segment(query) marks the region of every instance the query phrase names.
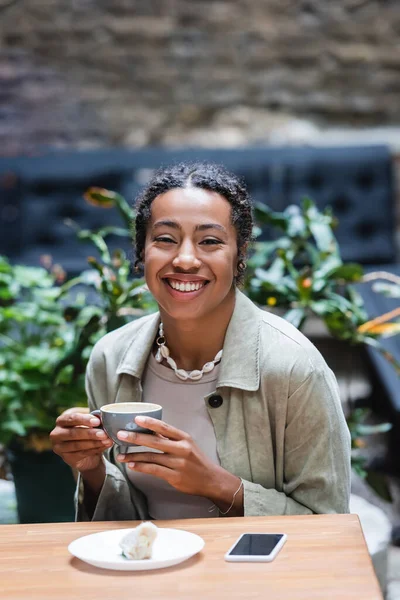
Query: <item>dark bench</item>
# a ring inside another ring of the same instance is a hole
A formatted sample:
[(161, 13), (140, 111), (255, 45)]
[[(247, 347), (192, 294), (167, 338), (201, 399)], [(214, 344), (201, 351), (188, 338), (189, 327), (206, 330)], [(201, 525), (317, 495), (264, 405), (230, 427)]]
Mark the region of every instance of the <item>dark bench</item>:
[[(76, 220), (82, 228), (96, 228), (106, 224), (119, 224), (118, 216), (112, 211), (95, 209), (82, 200), (82, 194), (89, 186), (94, 185), (119, 191), (132, 200), (156, 167), (183, 160), (209, 160), (221, 163), (244, 178), (255, 201), (264, 202), (276, 210), (281, 210), (289, 203), (298, 204), (305, 195), (314, 199), (320, 208), (330, 205), (339, 220), (337, 235), (344, 260), (355, 261), (378, 270), (382, 264), (390, 271), (399, 270), (396, 260), (393, 171), (390, 153), (385, 146), (337, 148), (292, 148), (196, 149), (167, 150), (158, 148), (132, 151), (115, 149), (79, 152), (54, 152), (42, 155), (0, 159), (0, 250), (14, 261), (32, 265), (38, 264), (42, 254), (49, 254), (72, 275), (86, 266), (87, 249), (64, 224), (66, 217)], [(373, 350), (368, 350), (376, 381), (375, 407), (386, 412), (395, 425), (391, 440), (400, 439), (400, 383), (394, 369)], [(383, 313), (392, 301), (372, 292), (369, 286), (359, 286), (371, 316)], [(400, 359), (400, 336), (385, 341), (385, 345)], [(130, 252), (130, 245), (126, 240), (126, 247)]]
[(129, 199), (133, 199), (153, 170), (163, 164), (189, 159), (217, 161), (244, 177), (254, 199), (266, 203), (276, 210), (281, 210), (289, 203), (299, 203), (304, 195), (311, 196), (320, 207), (331, 205), (340, 222), (337, 234), (344, 259), (369, 264), (392, 263), (395, 259), (393, 186), (390, 156), (386, 147), (345, 148), (251, 148), (232, 150), (185, 149), (181, 150), (150, 149), (137, 151), (111, 150), (84, 152), (55, 152), (38, 156), (0, 159), (0, 252), (26, 264), (38, 264), (41, 254), (50, 254), (73, 273), (84, 267), (86, 254), (84, 246), (76, 240), (74, 233), (65, 226), (64, 218), (76, 219), (82, 227), (98, 227), (118, 221), (118, 217), (111, 211), (94, 209), (82, 200), (82, 193), (91, 185), (118, 190)]

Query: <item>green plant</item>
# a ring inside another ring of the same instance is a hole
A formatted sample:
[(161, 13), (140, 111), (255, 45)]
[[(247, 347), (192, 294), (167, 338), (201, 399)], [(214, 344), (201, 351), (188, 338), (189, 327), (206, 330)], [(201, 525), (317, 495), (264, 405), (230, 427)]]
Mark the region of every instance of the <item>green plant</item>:
[(370, 410), (362, 408), (357, 408), (352, 410), (347, 418), (347, 422), (351, 437), (351, 461), (354, 472), (367, 481), (374, 490), (386, 501), (391, 502), (392, 500), (390, 490), (386, 482), (386, 478), (381, 476), (378, 472), (368, 470), (368, 461), (362, 450), (367, 446), (365, 438), (371, 435), (382, 434), (387, 433), (393, 426), (389, 423), (371, 424), (367, 422), (370, 416)]
[[(133, 276), (131, 262), (122, 249), (110, 250), (107, 243), (107, 238), (111, 235), (119, 237), (129, 238), (134, 241), (135, 233), (133, 226), (135, 213), (129, 206), (125, 199), (119, 194), (105, 189), (93, 187), (86, 191), (84, 198), (92, 205), (105, 209), (116, 208), (121, 215), (123, 227), (105, 227), (96, 231), (84, 230), (77, 224), (69, 220), (67, 224), (75, 229), (77, 237), (84, 242), (90, 242), (99, 256), (89, 256), (87, 260), (91, 268), (84, 271), (64, 285), (64, 292), (82, 288), (91, 288), (92, 292), (90, 296), (90, 310), (101, 316), (98, 329), (98, 333), (104, 334), (126, 323), (127, 321), (157, 309), (156, 304), (146, 287), (144, 279)], [(70, 305), (70, 318), (73, 319), (82, 314), (82, 307)]]
[[(255, 215), (259, 225), (267, 225), (280, 233), (275, 240), (267, 242), (256, 241), (253, 245), (245, 287), (247, 294), (260, 305), (284, 309), (283, 317), (301, 330), (309, 316), (315, 316), (322, 320), (332, 336), (353, 345), (366, 344), (376, 348), (394, 367), (400, 376), (400, 365), (381, 343), (380, 338), (399, 333), (399, 323), (381, 324), (382, 316), (369, 322), (362, 298), (353, 285), (364, 280), (363, 267), (355, 263), (343, 263), (333, 230), (337, 223), (330, 210), (319, 211), (310, 199), (304, 199), (302, 206), (290, 206), (279, 214), (260, 204), (255, 206)], [(362, 451), (365, 436), (385, 432), (391, 428), (391, 423), (367, 424), (368, 411), (351, 408), (347, 419), (352, 441), (352, 469), (367, 480), (376, 492), (386, 499), (390, 499), (390, 493), (384, 479), (377, 474), (368, 472), (366, 468), (366, 459)], [(385, 285), (375, 290), (390, 294), (399, 294), (399, 286)], [(257, 227), (255, 233), (259, 234), (262, 230)]]
[[(382, 331), (368, 328), (369, 318), (360, 295), (352, 284), (362, 281), (364, 275), (362, 266), (356, 263), (343, 263), (338, 245), (333, 232), (336, 220), (329, 209), (321, 213), (310, 199), (305, 199), (301, 208), (297, 206), (289, 206), (283, 213), (276, 213), (263, 205), (255, 205), (256, 220), (262, 225), (269, 225), (284, 234), (270, 242), (255, 242), (252, 255), (249, 261), (249, 272), (246, 282), (246, 291), (252, 299), (262, 305), (279, 307), (285, 310), (284, 318), (300, 329), (311, 315), (319, 317), (325, 324), (328, 330), (335, 338), (346, 341), (351, 344), (366, 344), (374, 347), (391, 362), (400, 375), (400, 365), (386, 350), (379, 341), (382, 336)], [(385, 336), (397, 333), (397, 327), (385, 329)]]
[(41, 268), (26, 267), (18, 265), (12, 267), (5, 257), (0, 258), (0, 443), (7, 445), (17, 439), (36, 449), (44, 449), (47, 445), (44, 435), (50, 431), (58, 414), (69, 407), (85, 401), (83, 367), (74, 370), (70, 364), (58, 370), (59, 363), (72, 351), (85, 328), (85, 324), (70, 324), (64, 317), (64, 308), (61, 302), (62, 288), (57, 282), (63, 274), (61, 269), (57, 266), (51, 271)]

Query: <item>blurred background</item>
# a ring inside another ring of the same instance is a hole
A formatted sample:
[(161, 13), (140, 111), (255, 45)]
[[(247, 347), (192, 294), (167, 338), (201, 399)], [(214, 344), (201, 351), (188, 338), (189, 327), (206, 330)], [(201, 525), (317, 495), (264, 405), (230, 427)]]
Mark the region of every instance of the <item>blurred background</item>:
[[(105, 211), (84, 202), (83, 195), (91, 185), (119, 192), (130, 203), (156, 167), (178, 160), (209, 159), (224, 163), (244, 178), (256, 203), (282, 213), (291, 204), (300, 208), (304, 195), (312, 199), (321, 212), (330, 207), (339, 224), (335, 229), (342, 261), (362, 266), (363, 278), (355, 267), (349, 275), (337, 277), (337, 290), (350, 302), (342, 283), (356, 285), (365, 314), (335, 330), (328, 305), (318, 315), (315, 306), (307, 306), (307, 318), (297, 322), (318, 346), (338, 377), (344, 409), (354, 429), (354, 451), (364, 451), (364, 472), (354, 469), (352, 512), (359, 512), (378, 576), (389, 600), (400, 597), (400, 555), (393, 542), (400, 545), (400, 382), (399, 378), (400, 344), (395, 327), (399, 320), (400, 290), (400, 8), (397, 0), (308, 0), (293, 2), (282, 0), (39, 0), (0, 0), (0, 253), (6, 259), (0, 266), (0, 351), (0, 415), (8, 424), (0, 438), (3, 445), (0, 487), (0, 522), (70, 519), (71, 510), (58, 514), (25, 515), (15, 499), (14, 484), (19, 476), (28, 481), (28, 491), (22, 492), (31, 504), (37, 478), (16, 464), (16, 455), (28, 434), (45, 433), (51, 427), (43, 421), (24, 422), (19, 412), (28, 410), (15, 395), (15, 376), (30, 370), (33, 382), (22, 390), (31, 409), (33, 392), (40, 407), (41, 389), (38, 375), (50, 378), (49, 371), (29, 361), (20, 366), (4, 351), (20, 334), (17, 323), (32, 318), (9, 310), (27, 301), (27, 287), (37, 307), (34, 285), (50, 290), (80, 275), (87, 267), (87, 255), (104, 258), (98, 248), (90, 249), (67, 223), (69, 218), (87, 231), (121, 224), (121, 211)], [(274, 295), (270, 275), (272, 256), (260, 246), (246, 290), (252, 298), (283, 314), (295, 304), (284, 292)], [(362, 322), (390, 313), (391, 330), (368, 330), (382, 343), (386, 356), (367, 341), (354, 343)], [(259, 211), (260, 243), (275, 237), (273, 219)], [(109, 240), (111, 250), (122, 247), (129, 263), (132, 253), (129, 238), (114, 231)], [(130, 306), (136, 316), (151, 308), (151, 300)], [(308, 265), (301, 282), (308, 281), (315, 265)], [(356, 315), (356, 301), (341, 310)], [(70, 500), (73, 479), (62, 492)], [(47, 271), (13, 270), (15, 265)], [(359, 423), (357, 410), (369, 410)], [(31, 451), (47, 450), (29, 442)], [(88, 324), (88, 319), (76, 323), (78, 330)], [(54, 407), (73, 405), (71, 399)]]
[(236, 147), (254, 144), (383, 142), (390, 145), (394, 153), (399, 152), (399, 9), (396, 0), (342, 0), (332, 3), (321, 0), (306, 0), (297, 2), (266, 0), (131, 0), (79, 0), (68, 2), (45, 0), (32, 3), (21, 0), (1, 0), (1, 109), (0, 142), (3, 155), (34, 154), (43, 148), (82, 149), (116, 146), (145, 147), (149, 145), (176, 146)]

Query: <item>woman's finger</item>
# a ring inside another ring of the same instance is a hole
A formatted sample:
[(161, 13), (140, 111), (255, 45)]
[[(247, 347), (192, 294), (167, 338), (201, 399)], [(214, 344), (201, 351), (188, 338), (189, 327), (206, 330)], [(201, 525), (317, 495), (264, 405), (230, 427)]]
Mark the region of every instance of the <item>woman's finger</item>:
[(58, 443), (66, 441), (77, 441), (81, 440), (83, 441), (94, 440), (105, 440), (110, 439), (105, 432), (101, 429), (82, 427), (70, 427), (66, 428), (64, 427), (56, 426), (56, 428), (51, 432), (50, 437), (53, 443)]
[(69, 413), (63, 413), (58, 417), (56, 421), (56, 425), (60, 427), (71, 427), (84, 426), (92, 428), (93, 427), (98, 427), (101, 423), (100, 419), (94, 415), (77, 412), (73, 412)]
[(117, 435), (118, 439), (125, 445), (133, 444), (150, 448), (163, 452), (178, 455), (184, 455), (184, 450), (181, 446), (182, 442), (173, 441), (158, 435), (144, 434), (140, 433), (123, 431), (119, 431)]
[(134, 421), (139, 425), (157, 433), (169, 439), (177, 441), (189, 438), (189, 435), (185, 432), (174, 427), (168, 424), (163, 421), (149, 417), (137, 416)]
[(146, 452), (133, 452), (135, 453), (122, 454), (118, 454), (117, 457), (118, 462), (124, 463), (128, 463), (132, 462), (139, 463), (158, 464), (158, 465), (167, 467), (170, 469), (178, 469), (181, 465), (182, 460), (180, 457), (174, 456), (167, 454), (162, 453)]
[(63, 442), (59, 444), (55, 444), (53, 447), (54, 452), (58, 453), (83, 452), (93, 449), (104, 449), (112, 446), (112, 441), (108, 440), (102, 441), (75, 441)]
[(172, 483), (176, 477), (176, 472), (170, 468), (153, 463), (137, 462), (131, 461), (127, 463), (127, 467), (132, 470), (136, 472), (140, 472), (161, 478), (170, 483)]

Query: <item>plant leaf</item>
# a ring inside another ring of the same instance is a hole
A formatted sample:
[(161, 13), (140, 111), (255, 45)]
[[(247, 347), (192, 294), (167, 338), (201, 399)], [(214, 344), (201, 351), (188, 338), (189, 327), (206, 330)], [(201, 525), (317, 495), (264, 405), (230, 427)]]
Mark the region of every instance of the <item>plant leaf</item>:
[(15, 419), (8, 419), (7, 421), (2, 424), (2, 429), (11, 433), (15, 434), (19, 436), (23, 436), (26, 434), (26, 430), (22, 423), (19, 420)]
[(400, 321), (395, 323), (385, 323), (377, 324), (368, 328), (368, 334), (379, 335), (384, 338), (390, 337), (399, 333), (400, 333)]
[(382, 423), (374, 425), (364, 424), (358, 424), (358, 434), (362, 436), (365, 435), (369, 435), (381, 433), (385, 433), (392, 429), (393, 425), (387, 422), (386, 423)]
[(332, 253), (337, 251), (337, 243), (335, 238), (331, 229), (328, 225), (321, 221), (311, 221), (309, 224), (309, 228), (315, 240), (317, 246), (320, 251)]
[(283, 258), (277, 257), (273, 262), (268, 269), (257, 269), (255, 273), (260, 280), (271, 284), (280, 283), (284, 275), (285, 268), (285, 264)]
[[(90, 187), (84, 195), (85, 200), (91, 204), (104, 208), (116, 207), (120, 213), (128, 229), (130, 229), (135, 217), (135, 212), (126, 201), (124, 197), (116, 192), (111, 191), (104, 188)], [(133, 238), (134, 236), (134, 230), (130, 232)]]
[(95, 233), (103, 238), (104, 238), (110, 235), (115, 235), (121, 237), (131, 237), (131, 232), (127, 229), (119, 227), (111, 226), (107, 226), (96, 231)]
[(51, 287), (54, 283), (54, 279), (44, 268), (38, 267), (28, 267), (20, 265), (16, 265), (14, 268), (14, 277), (17, 282), (24, 288), (36, 287), (44, 287), (42, 288)]
[(83, 195), (84, 199), (90, 204), (97, 207), (104, 208), (111, 208), (115, 205), (116, 199), (116, 193), (107, 189), (98, 187), (90, 187)]
[(254, 213), (256, 221), (263, 225), (271, 225), (280, 228), (286, 232), (289, 220), (289, 217), (283, 213), (274, 212), (267, 206), (261, 203), (254, 203)]
[(352, 282), (360, 281), (362, 279), (364, 271), (362, 266), (356, 263), (347, 263), (334, 268), (329, 272), (325, 275), (330, 279), (337, 279)]

